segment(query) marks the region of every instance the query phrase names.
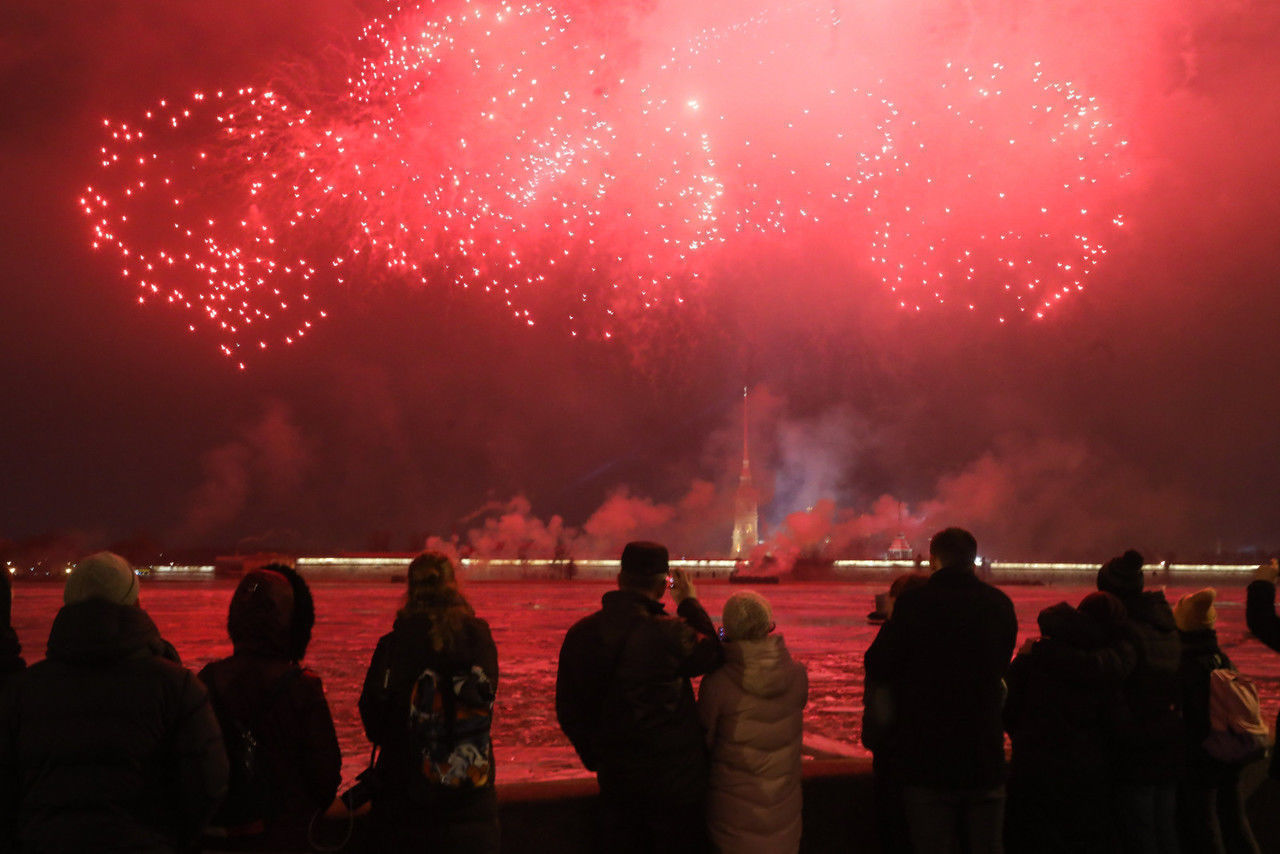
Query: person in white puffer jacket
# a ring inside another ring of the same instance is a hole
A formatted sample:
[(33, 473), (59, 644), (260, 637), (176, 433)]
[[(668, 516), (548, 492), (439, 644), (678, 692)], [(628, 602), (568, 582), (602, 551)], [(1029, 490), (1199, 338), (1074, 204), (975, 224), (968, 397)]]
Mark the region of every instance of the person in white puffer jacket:
[(781, 854), (798, 851), (802, 830), (801, 758), (803, 709), (808, 701), (807, 669), (790, 657), (781, 634), (775, 631), (771, 608), (764, 596), (751, 592), (737, 592), (728, 599), (723, 610), (724, 666), (702, 679), (697, 705), (711, 755), (710, 788), (707, 801), (708, 831), (716, 850), (724, 854)]

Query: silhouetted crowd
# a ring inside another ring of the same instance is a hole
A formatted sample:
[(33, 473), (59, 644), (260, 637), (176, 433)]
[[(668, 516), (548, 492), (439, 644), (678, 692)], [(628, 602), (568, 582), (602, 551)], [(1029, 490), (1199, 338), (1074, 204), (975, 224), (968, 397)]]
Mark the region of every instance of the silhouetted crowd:
[[(125, 560), (107, 551), (91, 555), (70, 570), (43, 660), (27, 667), (10, 623), (11, 591), (4, 573), (0, 609), (0, 852), (379, 851), (497, 852), (501, 844), (490, 728), (500, 675), (493, 635), (459, 590), (455, 559), (430, 550), (410, 562), (403, 602), (369, 662), (357, 707), (372, 749), (368, 768), (340, 795), (342, 756), (320, 678), (303, 664), (317, 615), (308, 584), (292, 567), (276, 564), (244, 573), (231, 598), (226, 625), (234, 653), (192, 674), (141, 607), (137, 575)], [(1240, 772), (1268, 754), (1271, 736), (1252, 683), (1237, 672), (1216, 641), (1215, 590), (1205, 588), (1170, 605), (1162, 591), (1145, 590), (1142, 556), (1129, 551), (1099, 568), (1095, 593), (1046, 608), (1038, 617), (1040, 636), (1016, 651), (1017, 621), (1010, 598), (975, 574), (977, 543), (968, 531), (949, 527), (931, 540), (929, 569), (895, 578), (883, 605), (883, 625), (865, 653), (863, 743), (872, 751), (879, 850), (920, 854), (1259, 852), (1243, 807)], [(806, 668), (791, 658), (766, 597), (744, 590), (727, 598), (718, 631), (687, 574), (670, 566), (664, 545), (634, 541), (621, 554), (616, 588), (566, 633), (559, 655), (554, 706), (560, 726), (598, 785), (592, 840), (600, 852), (797, 852), (802, 844), (802, 719), (809, 692)], [(1280, 652), (1280, 619), (1275, 610), (1277, 563), (1260, 567), (1247, 592), (1247, 626), (1261, 642)], [(806, 835), (806, 850), (832, 850)]]
[[(863, 740), (873, 752), (881, 849), (890, 852), (1141, 852), (1147, 854), (1259, 852), (1245, 813), (1240, 784), (1241, 769), (1265, 756), (1271, 738), (1254, 685), (1238, 674), (1217, 643), (1213, 588), (1201, 590), (1170, 605), (1162, 591), (1144, 590), (1143, 558), (1132, 550), (1105, 563), (1097, 573), (1097, 589), (1075, 606), (1061, 601), (1038, 614), (1039, 637), (1025, 644), (1011, 660), (1018, 630), (1009, 597), (975, 577), (976, 542), (968, 532), (947, 528), (931, 543), (931, 573), (903, 576), (894, 583), (888, 617), (865, 656), (866, 683)], [(1268, 645), (1280, 651), (1280, 623), (1274, 609), (1276, 566), (1261, 567), (1247, 594), (1249, 627)], [(1003, 734), (1007, 732), (1012, 751), (1007, 766)]]

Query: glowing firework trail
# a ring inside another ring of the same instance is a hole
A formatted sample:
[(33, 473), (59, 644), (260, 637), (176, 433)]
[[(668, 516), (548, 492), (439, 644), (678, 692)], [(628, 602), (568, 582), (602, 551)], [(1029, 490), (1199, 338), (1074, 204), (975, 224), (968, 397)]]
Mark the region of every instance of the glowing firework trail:
[[(1090, 98), (1033, 70), (1028, 81), (997, 65), (984, 76), (948, 70), (933, 94), (944, 106), (917, 98), (920, 117), (908, 121), (893, 83), (844, 66), (832, 75), (826, 45), (832, 24), (830, 7), (803, 5), (697, 30), (651, 57), (631, 50), (625, 62), (601, 47), (609, 39), (550, 5), (459, 0), (398, 10), (364, 28), (365, 55), (340, 96), (318, 99), (292, 85), (195, 96), (180, 105), (164, 101), (136, 124), (105, 121), (104, 179), (81, 198), (98, 246), (113, 247), (142, 301), (162, 301), (192, 312), (191, 329), (213, 328), (224, 353), (242, 364), (245, 351), (298, 340), (323, 315), (312, 292), (387, 276), (484, 292), (522, 322), (560, 313), (571, 330), (610, 335), (613, 317), (678, 303), (710, 282), (723, 281), (745, 252), (768, 251), (768, 240), (806, 230), (830, 243), (867, 245), (883, 282), (907, 308), (927, 300), (993, 303), (997, 314), (1033, 309), (1038, 314), (1080, 283), (1103, 252), (1100, 225), (1117, 219), (1105, 197), (1119, 174), (1110, 127)], [(962, 135), (965, 179), (934, 150), (954, 153)], [(853, 269), (848, 287), (868, 277)]]
[(979, 69), (949, 64), (928, 105), (902, 141), (898, 171), (876, 191), (873, 262), (881, 268), (882, 283), (898, 297), (900, 307), (918, 310), (923, 302), (955, 302), (968, 308), (987, 307), (1003, 322), (1013, 313), (1029, 313), (1039, 318), (1072, 293), (1083, 289), (1085, 279), (1108, 253), (1104, 242), (1125, 220), (1116, 210), (1116, 183), (1129, 173), (1121, 161), (1126, 142), (1118, 137), (1096, 101), (1067, 82), (1048, 80), (1039, 66), (1016, 74), (998, 62)]

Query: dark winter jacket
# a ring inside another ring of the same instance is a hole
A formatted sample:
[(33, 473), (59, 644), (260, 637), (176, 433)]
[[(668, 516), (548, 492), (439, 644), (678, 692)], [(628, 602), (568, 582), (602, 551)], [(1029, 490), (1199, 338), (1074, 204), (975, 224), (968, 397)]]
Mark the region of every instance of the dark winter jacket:
[(1012, 743), (1011, 782), (1070, 789), (1082, 786), (1097, 786), (1108, 770), (1107, 732), (1109, 715), (1115, 707), (1121, 686), (1136, 664), (1136, 651), (1131, 643), (1109, 641), (1101, 627), (1066, 603), (1060, 603), (1041, 612), (1038, 622), (1043, 636), (1013, 659), (1006, 678), (1008, 691), (1003, 718)]
[(374, 799), (374, 809), (383, 822), (406, 825), (476, 824), (496, 829), (496, 802), (493, 796), (494, 777), (493, 764), (484, 787), (452, 791), (429, 785), (420, 770), (420, 760), (411, 746), (408, 713), (413, 685), (424, 670), (431, 669), (443, 677), (462, 676), (479, 666), (496, 692), (499, 677), (497, 651), (487, 622), (472, 616), (462, 618), (460, 635), (441, 651), (433, 650), (430, 635), (432, 616), (426, 613), (408, 613), (396, 618), (392, 632), (380, 638), (370, 664), (359, 701), (359, 710), (367, 737), (379, 747), (377, 767), (380, 790)]
[[(269, 784), (264, 829), (251, 840), (233, 840), (238, 850), (307, 850), (307, 828), (313, 814), (331, 805), (341, 781), (342, 755), (319, 675), (284, 658), (236, 654), (208, 665), (198, 675), (208, 690), (225, 736), (232, 739), (240, 728), (251, 730), (257, 743), (255, 763)], [(219, 847), (218, 840), (208, 847)]]
[(1202, 746), (1210, 731), (1210, 713), (1209, 684), (1211, 671), (1220, 668), (1233, 669), (1231, 661), (1219, 648), (1216, 631), (1211, 628), (1181, 633), (1182, 651), (1179, 678), (1186, 742), (1186, 758), (1189, 771), (1200, 777), (1215, 776), (1224, 769), (1207, 755)]
[(604, 594), (601, 610), (578, 621), (567, 633), (560, 652), (556, 688), (556, 712), (561, 727), (588, 769), (596, 772), (602, 792), (613, 798), (633, 796), (646, 802), (697, 803), (705, 797), (708, 781), (708, 759), (703, 730), (696, 710), (691, 678), (714, 670), (721, 661), (721, 648), (710, 617), (695, 598), (681, 601), (675, 617), (668, 615), (661, 603), (634, 591), (614, 590)]
[(0, 692), (11, 679), (15, 675), (25, 669), (25, 662), (21, 655), (21, 646), (13, 629), (8, 626), (0, 628)]
[(21, 646), (18, 638), (11, 625), (11, 592), (9, 574), (4, 568), (0, 566), (0, 692), (14, 674), (24, 669), (25, 663), (21, 655)]
[(892, 744), (876, 752), (881, 767), (903, 784), (947, 788), (986, 788), (1000, 784), (1004, 778), (1003, 732), (1001, 719), (1002, 681), (1016, 643), (1017, 623), (1013, 604), (1006, 594), (978, 579), (971, 568), (960, 566), (937, 569), (925, 584), (904, 592), (895, 604), (894, 614), (882, 627), (864, 657), (866, 677), (892, 691), (894, 716)]
[(1184, 733), (1178, 672), (1181, 665), (1181, 642), (1171, 609), (1162, 591), (1147, 591), (1120, 597), (1125, 607), (1137, 652), (1137, 663), (1124, 685), (1120, 702), (1113, 714), (1111, 747), (1113, 760), (1112, 777), (1118, 782), (1144, 784), (1172, 783), (1181, 776), (1184, 760)]
[[(1280, 618), (1276, 612), (1276, 584), (1263, 580), (1255, 580), (1247, 587), (1246, 606), (1246, 619), (1248, 630), (1265, 645), (1275, 651), (1280, 652)], [(1273, 749), (1269, 775), (1280, 780), (1280, 749)], [(1272, 732), (1280, 733), (1280, 713)]]
[(202, 684), (191, 672), (163, 656), (167, 648), (148, 615), (139, 608), (93, 599), (61, 608), (52, 626), (45, 659), (29, 668), (15, 680), (0, 717), (0, 847), (15, 840), (25, 852), (173, 852), (193, 842), (226, 787), (228, 767), (219, 729)]

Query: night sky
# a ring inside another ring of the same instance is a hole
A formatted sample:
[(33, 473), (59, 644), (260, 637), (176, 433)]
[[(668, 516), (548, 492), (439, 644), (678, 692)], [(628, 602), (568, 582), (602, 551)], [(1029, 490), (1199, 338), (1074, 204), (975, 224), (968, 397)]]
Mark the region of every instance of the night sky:
[[(815, 142), (768, 131), (818, 75), (890, 91), (933, 145), (921, 157), (938, 180), (900, 178), (884, 183), (890, 209), (903, 216), (902, 193), (963, 210), (952, 242), (969, 238), (984, 211), (955, 176), (981, 170), (1029, 196), (1056, 166), (989, 152), (930, 113), (944, 61), (1000, 61), (1017, 70), (1034, 60), (1105, 107), (1111, 144), (1123, 137), (1124, 179), (1102, 176), (1105, 202), (1124, 218), (1083, 287), (1039, 320), (1017, 311), (1001, 324), (1003, 293), (986, 279), (943, 285), (945, 299), (902, 310), (864, 249), (876, 234), (852, 214), (726, 242), (687, 269), (683, 256), (655, 261), (674, 300), (643, 310), (635, 296), (612, 305), (593, 289), (585, 328), (564, 319), (580, 292), (568, 273), (548, 271), (545, 290), (526, 297), (539, 322), (529, 327), (496, 297), (446, 281), (355, 271), (312, 287), (328, 316), (292, 346), (278, 342), (238, 364), (191, 314), (139, 296), (110, 248), (92, 249), (92, 224), (77, 204), (89, 185), (102, 186), (103, 120), (136, 122), (161, 99), (288, 79), (325, 88), (334, 70), (361, 53), (360, 28), (388, 9), (375, 2), (60, 2), (17, 0), (0, 10), (0, 316), (4, 319), (0, 381), (0, 545), (51, 535), (72, 551), (143, 540), (171, 548), (416, 549), (432, 534), (493, 554), (549, 554), (557, 538), (575, 553), (613, 553), (627, 538), (658, 537), (692, 557), (726, 554), (741, 451), (742, 387), (751, 386), (752, 460), (764, 528), (780, 553), (827, 541), (831, 555), (879, 554), (901, 526), (917, 543), (943, 525), (968, 525), (991, 557), (1101, 560), (1128, 546), (1156, 556), (1205, 556), (1279, 548), (1280, 294), (1280, 8), (1263, 2), (1141, 2), (1104, 10), (1091, 3), (969, 2), (798, 4), (838, 20), (814, 61), (769, 91), (748, 94), (724, 79), (704, 83), (708, 102), (757, 98), (761, 136), (798, 169), (776, 179), (779, 197), (802, 201), (827, 179), (812, 164)], [(785, 4), (698, 4), (695, 21), (677, 3), (567, 4), (586, 43), (610, 52), (609, 75), (642, 80), (671, 43)], [(649, 138), (624, 85), (585, 90), (615, 113), (620, 145)], [(634, 268), (635, 232), (604, 229), (600, 239)], [(758, 31), (723, 48), (740, 69), (763, 43)], [(433, 228), (440, 215), (400, 208), (404, 222)], [(333, 230), (309, 236), (314, 244), (356, 245)], [(807, 22), (768, 30), (779, 41), (807, 31)], [(837, 103), (819, 118), (838, 125), (850, 114)], [(742, 169), (724, 196), (743, 202)], [(663, 87), (689, 86), (687, 79), (653, 73)], [(526, 244), (531, 270), (547, 246)]]

